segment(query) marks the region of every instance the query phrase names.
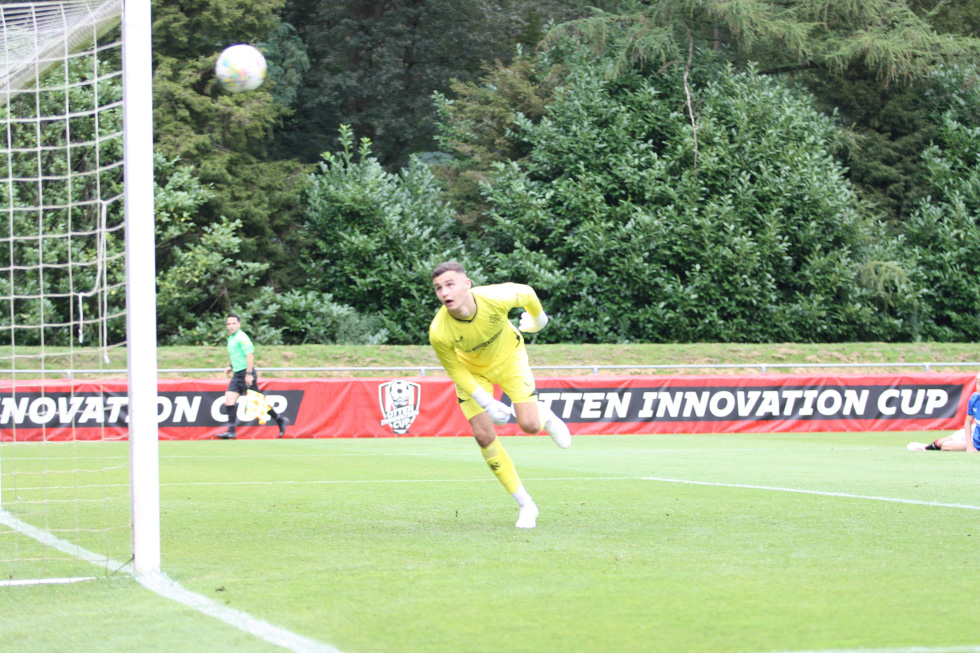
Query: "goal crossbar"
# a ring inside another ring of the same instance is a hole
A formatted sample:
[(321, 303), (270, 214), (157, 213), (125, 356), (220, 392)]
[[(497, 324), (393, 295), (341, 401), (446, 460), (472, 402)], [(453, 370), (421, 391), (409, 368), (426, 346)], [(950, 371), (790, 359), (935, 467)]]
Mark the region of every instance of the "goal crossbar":
[(3, 57), (0, 61), (0, 92), (18, 90), (25, 82), (32, 82), (46, 72), (47, 68), (64, 60), (65, 55), (93, 42), (106, 31), (119, 23), (122, 14), (123, 0), (96, 2), (88, 0), (70, 0), (65, 2), (16, 3), (5, 4), (0, 15), (0, 31), (4, 32)]

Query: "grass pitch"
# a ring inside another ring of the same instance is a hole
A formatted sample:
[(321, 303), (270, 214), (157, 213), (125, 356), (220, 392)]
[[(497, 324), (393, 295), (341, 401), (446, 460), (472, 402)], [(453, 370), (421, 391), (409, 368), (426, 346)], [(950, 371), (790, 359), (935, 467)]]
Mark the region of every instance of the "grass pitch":
[[(502, 438), (541, 513), (534, 531), (514, 529), (517, 507), (487, 468), (472, 439), (285, 440), (161, 442), (161, 489), (163, 570), (185, 589), (341, 651), (690, 651), (723, 652), (804, 651), (980, 651), (980, 633), (974, 613), (980, 603), (978, 459), (964, 453), (906, 452), (907, 441), (931, 439), (938, 434), (792, 434), (579, 436), (568, 450), (558, 450), (547, 437)], [(4, 650), (43, 651), (273, 651), (280, 647), (153, 593), (124, 575), (70, 585), (0, 588), (0, 634)], [(119, 443), (118, 457), (127, 457), (126, 443)]]

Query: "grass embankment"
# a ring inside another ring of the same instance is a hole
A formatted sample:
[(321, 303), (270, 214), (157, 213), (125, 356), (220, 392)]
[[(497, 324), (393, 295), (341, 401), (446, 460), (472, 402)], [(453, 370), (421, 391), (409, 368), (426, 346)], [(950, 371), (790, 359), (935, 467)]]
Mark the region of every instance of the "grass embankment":
[[(963, 363), (980, 363), (980, 350), (972, 343), (722, 344), (540, 345), (531, 343), (528, 348), (534, 367), (582, 366), (576, 369), (541, 371), (546, 374), (592, 374), (594, 366), (621, 366), (616, 369), (600, 369), (598, 373), (637, 374), (744, 373), (748, 371), (786, 373), (807, 373), (819, 371), (852, 372), (901, 372), (924, 371), (927, 363), (931, 371), (958, 371), (976, 369)], [(369, 376), (399, 374), (439, 374), (439, 363), (429, 346), (345, 346), (323, 345), (269, 346), (257, 343), (257, 366), (267, 371), (262, 376)], [(107, 361), (98, 352), (84, 349), (49, 349), (45, 357), (36, 356), (37, 350), (18, 347), (15, 359), (11, 357), (9, 348), (0, 348), (0, 373), (16, 368), (19, 378), (31, 378), (25, 371), (45, 369), (49, 374), (60, 374), (71, 369), (76, 378), (84, 376), (84, 370), (124, 370), (126, 361), (123, 350), (110, 350)], [(160, 370), (181, 370), (177, 372), (161, 372), (161, 377), (209, 377), (220, 374), (227, 364), (227, 353), (223, 347), (213, 346), (159, 347), (158, 362)], [(644, 369), (639, 366), (670, 366), (658, 369)], [(711, 368), (718, 365), (737, 366), (725, 368)], [(367, 370), (352, 370), (346, 368), (372, 368)]]

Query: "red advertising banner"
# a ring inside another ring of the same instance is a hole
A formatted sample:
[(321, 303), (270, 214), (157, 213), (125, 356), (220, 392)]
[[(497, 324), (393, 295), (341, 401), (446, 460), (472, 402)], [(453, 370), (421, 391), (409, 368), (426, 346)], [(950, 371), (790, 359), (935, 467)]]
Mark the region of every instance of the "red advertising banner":
[[(537, 378), (539, 398), (566, 422), (573, 434), (614, 434), (954, 430), (961, 427), (975, 378), (972, 374), (917, 373), (904, 375), (600, 376)], [(410, 377), (402, 378), (298, 379), (265, 379), (261, 384), (268, 403), (291, 421), (286, 438), (470, 436), (470, 429), (457, 405), (454, 385), (445, 377)], [(125, 384), (119, 381), (52, 381), (42, 382), (0, 382), (0, 441), (125, 439), (127, 435), (128, 403)], [(228, 419), (220, 409), (228, 381), (216, 380), (161, 380), (158, 385), (157, 415), (160, 439), (206, 439), (225, 429)], [(253, 421), (238, 427), (238, 438), (275, 438), (279, 433), (274, 421), (262, 426)], [(504, 435), (522, 434), (513, 421), (497, 430)], [(244, 401), (239, 402), (239, 418), (244, 421)]]

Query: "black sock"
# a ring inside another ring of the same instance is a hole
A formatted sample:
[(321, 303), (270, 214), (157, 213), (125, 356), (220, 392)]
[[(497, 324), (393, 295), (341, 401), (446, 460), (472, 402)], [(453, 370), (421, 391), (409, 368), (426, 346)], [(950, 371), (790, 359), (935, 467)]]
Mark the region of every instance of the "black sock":
[[(228, 405), (223, 405), (222, 408), (223, 412), (229, 417), (228, 432), (234, 433), (236, 428), (237, 420), (237, 405), (230, 406)], [(231, 418), (234, 413), (236, 416), (235, 418)]]
[(273, 421), (280, 425), (282, 424), (282, 418), (273, 408), (269, 407), (268, 409), (268, 413)]
[(933, 442), (931, 443), (925, 447), (925, 450), (933, 451), (937, 450), (941, 450), (941, 447), (937, 446), (936, 443), (937, 442)]

